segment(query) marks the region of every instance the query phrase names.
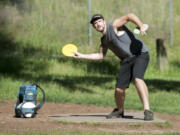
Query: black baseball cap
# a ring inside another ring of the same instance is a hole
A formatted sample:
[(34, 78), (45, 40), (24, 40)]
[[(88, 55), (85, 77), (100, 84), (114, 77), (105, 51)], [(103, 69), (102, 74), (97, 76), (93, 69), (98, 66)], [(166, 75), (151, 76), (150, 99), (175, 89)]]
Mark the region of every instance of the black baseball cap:
[(104, 21), (104, 17), (100, 14), (94, 14), (91, 19), (90, 23), (93, 24), (93, 22), (99, 19), (103, 19)]

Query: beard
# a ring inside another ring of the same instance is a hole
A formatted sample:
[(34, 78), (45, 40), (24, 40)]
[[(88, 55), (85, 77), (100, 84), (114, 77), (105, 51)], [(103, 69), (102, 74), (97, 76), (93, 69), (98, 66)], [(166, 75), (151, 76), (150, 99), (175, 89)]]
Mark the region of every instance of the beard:
[(101, 26), (95, 30), (99, 31), (97, 32), (103, 32), (105, 27), (103, 26)]

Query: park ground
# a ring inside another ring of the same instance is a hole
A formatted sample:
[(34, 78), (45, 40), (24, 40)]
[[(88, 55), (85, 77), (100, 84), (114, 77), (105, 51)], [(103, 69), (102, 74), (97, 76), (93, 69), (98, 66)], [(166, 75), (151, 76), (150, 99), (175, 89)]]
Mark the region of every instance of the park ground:
[[(22, 134), (28, 132), (39, 132), (44, 131), (47, 133), (51, 131), (78, 131), (76, 130), (85, 131), (95, 131), (106, 132), (131, 134), (138, 133), (164, 134), (165, 133), (179, 133), (180, 131), (180, 117), (179, 115), (175, 115), (163, 113), (155, 113), (155, 116), (165, 121), (164, 123), (156, 122), (133, 123), (129, 122), (123, 123), (89, 123), (87, 122), (81, 123), (62, 121), (56, 121), (51, 119), (50, 116), (56, 115), (59, 114), (66, 114), (89, 113), (106, 113), (110, 112), (114, 108), (110, 107), (107, 107), (88, 105), (69, 104), (55, 103), (49, 102), (44, 105), (35, 118), (15, 118), (14, 115), (14, 106), (15, 102), (7, 100), (0, 103), (0, 132), (5, 134), (11, 132), (9, 133), (16, 134)], [(134, 111), (132, 110), (126, 110), (127, 112), (130, 111)]]

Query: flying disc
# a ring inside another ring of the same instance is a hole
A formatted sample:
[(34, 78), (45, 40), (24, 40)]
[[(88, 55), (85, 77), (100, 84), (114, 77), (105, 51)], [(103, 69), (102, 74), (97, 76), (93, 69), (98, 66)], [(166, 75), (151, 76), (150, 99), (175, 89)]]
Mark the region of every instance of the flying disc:
[(71, 56), (76, 52), (77, 52), (78, 49), (77, 49), (76, 45), (72, 44), (67, 44), (63, 46), (62, 51), (63, 55), (67, 56)]
[[(136, 34), (140, 34), (140, 29), (139, 28), (135, 28), (133, 32)], [(143, 26), (145, 29), (146, 31), (149, 27), (149, 25), (148, 24), (143, 24)]]

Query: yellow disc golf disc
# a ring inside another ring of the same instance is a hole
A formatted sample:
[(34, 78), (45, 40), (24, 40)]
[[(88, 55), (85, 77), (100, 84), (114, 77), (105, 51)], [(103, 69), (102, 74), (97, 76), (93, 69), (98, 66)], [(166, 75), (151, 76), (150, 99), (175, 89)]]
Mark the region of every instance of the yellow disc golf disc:
[(66, 44), (68, 45), (64, 45), (62, 49), (62, 51), (63, 55), (68, 56), (72, 56), (76, 51), (77, 53), (77, 49), (76, 45), (72, 44)]

